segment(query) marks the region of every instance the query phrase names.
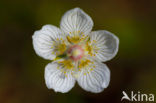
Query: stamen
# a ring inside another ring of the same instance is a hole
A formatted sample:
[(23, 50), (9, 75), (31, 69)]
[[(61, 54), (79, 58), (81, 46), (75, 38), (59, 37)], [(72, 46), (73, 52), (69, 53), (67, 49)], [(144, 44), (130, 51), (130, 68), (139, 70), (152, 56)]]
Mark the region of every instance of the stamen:
[(84, 68), (87, 66), (89, 66), (89, 64), (93, 63), (91, 61), (87, 59), (88, 60), (81, 60), (79, 65), (79, 69)]
[(61, 61), (57, 62), (60, 63), (63, 67), (64, 68), (69, 69), (73, 69), (74, 67), (74, 65), (73, 65), (71, 60), (63, 60), (65, 61)]

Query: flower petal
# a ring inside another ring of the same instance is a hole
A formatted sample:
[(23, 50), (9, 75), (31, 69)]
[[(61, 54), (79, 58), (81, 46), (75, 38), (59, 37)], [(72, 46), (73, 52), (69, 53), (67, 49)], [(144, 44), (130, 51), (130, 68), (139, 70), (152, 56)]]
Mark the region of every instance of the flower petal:
[(45, 68), (45, 80), (46, 84), (49, 89), (54, 89), (55, 92), (60, 92), (65, 93), (72, 89), (72, 88), (75, 84), (75, 80), (72, 76), (70, 72), (66, 73), (66, 75), (59, 69), (58, 68), (59, 65), (55, 62), (51, 63), (49, 63)]
[(63, 31), (68, 35), (80, 34), (87, 35), (88, 35), (91, 30), (93, 26), (93, 22), (90, 16), (87, 15), (84, 11), (79, 8), (74, 8), (74, 9), (67, 11), (62, 18), (60, 26)]
[(113, 34), (105, 30), (101, 30), (92, 32), (91, 31), (90, 40), (91, 43), (90, 44), (92, 47), (92, 49), (95, 55), (94, 54), (95, 58), (96, 58), (101, 61), (103, 62), (107, 61), (111, 59), (116, 55), (118, 51), (119, 41), (118, 37), (117, 37)]
[(46, 25), (44, 26), (43, 26), (41, 30), (35, 31), (34, 35), (32, 37), (33, 41), (33, 45), (35, 50), (38, 55), (46, 59), (52, 60), (56, 57), (54, 53), (53, 55), (52, 52), (54, 52), (54, 49), (52, 47), (54, 43), (56, 40), (57, 39), (61, 38), (63, 37), (61, 30), (54, 26), (50, 25)]
[(105, 87), (106, 89), (109, 84), (110, 80), (110, 72), (108, 68), (105, 64), (101, 63), (95, 63), (94, 66), (96, 67), (92, 68), (91, 67), (89, 68), (83, 68), (83, 71), (82, 69), (77, 80), (79, 85), (85, 90), (88, 91), (95, 93), (98, 93), (103, 91)]

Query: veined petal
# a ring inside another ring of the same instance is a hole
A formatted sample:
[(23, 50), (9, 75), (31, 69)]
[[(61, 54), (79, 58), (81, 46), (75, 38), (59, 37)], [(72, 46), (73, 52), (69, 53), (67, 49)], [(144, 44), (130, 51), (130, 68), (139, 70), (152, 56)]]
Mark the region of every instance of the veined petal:
[(111, 59), (116, 55), (118, 51), (119, 41), (118, 37), (117, 37), (113, 34), (105, 30), (99, 30), (101, 31), (97, 31), (91, 32), (90, 37), (90, 43), (89, 43), (92, 53), (93, 55), (94, 53), (94, 57), (103, 62), (107, 61)]
[[(53, 60), (56, 56), (57, 49), (56, 51), (57, 47), (58, 48), (58, 44), (60, 44), (59, 46), (61, 46), (60, 48), (64, 49), (64, 51), (66, 46), (63, 46), (66, 44), (61, 43), (61, 40), (64, 40), (63, 39), (64, 37), (61, 31), (61, 30), (54, 26), (50, 25), (46, 25), (44, 26), (43, 26), (41, 30), (35, 31), (34, 35), (32, 37), (33, 41), (33, 45), (36, 53), (40, 56), (46, 59)], [(60, 40), (58, 39), (62, 39)]]
[(74, 9), (67, 11), (62, 18), (60, 26), (63, 31), (68, 35), (80, 35), (78, 36), (84, 35), (88, 35), (91, 30), (93, 26), (93, 22), (90, 16), (87, 15), (84, 11), (79, 8), (74, 8)]
[(75, 79), (74, 79), (69, 71), (65, 73), (64, 71), (61, 71), (61, 69), (58, 69), (59, 67), (58, 63), (54, 62), (53, 63), (49, 63), (45, 68), (45, 80), (46, 84), (49, 89), (52, 89), (56, 92), (60, 92), (65, 93), (72, 89), (75, 84)]
[(99, 93), (103, 91), (105, 87), (106, 88), (107, 88), (109, 84), (110, 80), (110, 72), (108, 68), (105, 64), (101, 63), (94, 62), (94, 65), (93, 66), (89, 66), (84, 68), (81, 70), (79, 75), (77, 79), (78, 83), (84, 90), (89, 91), (95, 93)]

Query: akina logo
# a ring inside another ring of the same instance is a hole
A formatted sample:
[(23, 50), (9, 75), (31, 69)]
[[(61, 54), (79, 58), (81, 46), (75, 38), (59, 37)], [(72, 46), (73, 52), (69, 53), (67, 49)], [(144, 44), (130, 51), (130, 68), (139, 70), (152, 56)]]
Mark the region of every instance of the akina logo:
[(145, 101), (144, 102), (146, 101), (149, 102), (147, 101), (154, 102), (155, 97), (154, 94), (146, 94), (142, 93), (139, 91), (137, 92), (131, 91), (131, 94), (129, 95), (124, 91), (122, 92), (123, 96), (121, 99), (121, 101), (127, 100), (128, 101), (137, 101), (141, 102)]

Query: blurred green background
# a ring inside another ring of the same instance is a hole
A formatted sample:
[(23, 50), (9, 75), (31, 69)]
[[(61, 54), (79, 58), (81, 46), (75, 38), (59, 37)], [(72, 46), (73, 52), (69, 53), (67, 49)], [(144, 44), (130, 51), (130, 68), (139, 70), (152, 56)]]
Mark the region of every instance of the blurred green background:
[[(121, 103), (122, 92), (124, 89), (128, 94), (132, 91), (136, 92), (139, 91), (142, 93), (152, 93), (156, 95), (156, 0), (0, 0), (0, 103)], [(114, 33), (119, 37), (120, 41), (120, 46), (118, 54), (114, 59), (106, 63), (111, 71), (111, 79), (109, 87), (99, 94), (94, 94), (87, 92), (83, 90), (77, 85), (68, 93), (64, 94), (56, 93), (52, 90), (48, 90), (45, 84), (44, 77), (44, 68), (49, 61), (43, 59), (37, 56), (32, 46), (32, 36), (35, 30), (40, 29), (43, 25), (47, 24), (51, 24), (59, 26), (60, 20), (62, 16), (66, 11), (76, 7), (80, 7), (87, 13), (91, 16), (94, 22), (94, 26), (93, 30), (100, 30), (104, 29), (110, 31)]]

